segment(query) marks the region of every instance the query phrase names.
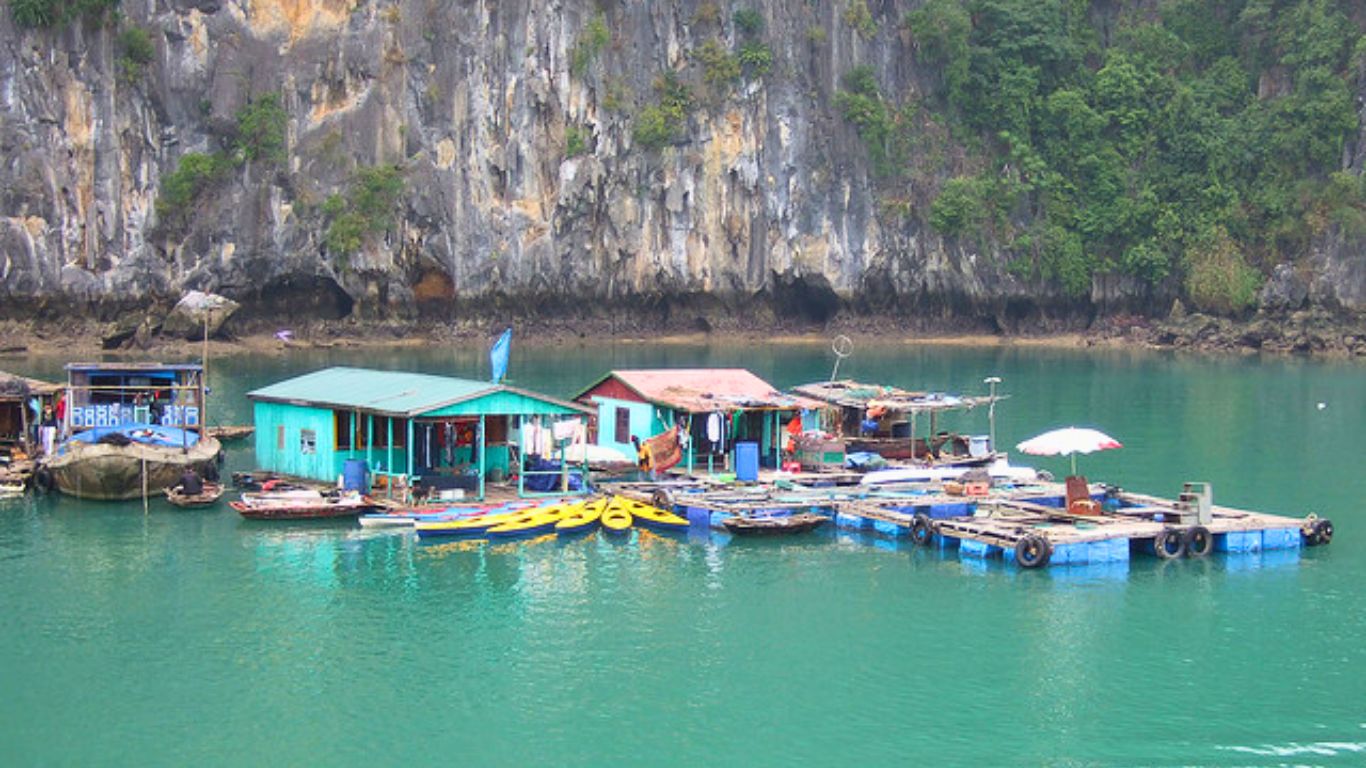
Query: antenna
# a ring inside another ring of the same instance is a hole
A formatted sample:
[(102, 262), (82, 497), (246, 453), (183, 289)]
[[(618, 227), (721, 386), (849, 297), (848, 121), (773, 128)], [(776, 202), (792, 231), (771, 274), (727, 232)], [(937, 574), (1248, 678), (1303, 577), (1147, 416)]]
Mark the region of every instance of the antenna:
[(991, 376), (982, 381), (990, 386), (989, 419), (989, 438), (990, 444), (989, 449), (992, 453), (996, 451), (995, 407), (997, 399), (996, 394), (996, 385), (1001, 382), (1001, 378), (996, 376)]
[(832, 350), (836, 358), (830, 377), (831, 382), (836, 380), (839, 367), (843, 359), (851, 355), (853, 350), (853, 342), (848, 336), (841, 334), (835, 337), (832, 341)]

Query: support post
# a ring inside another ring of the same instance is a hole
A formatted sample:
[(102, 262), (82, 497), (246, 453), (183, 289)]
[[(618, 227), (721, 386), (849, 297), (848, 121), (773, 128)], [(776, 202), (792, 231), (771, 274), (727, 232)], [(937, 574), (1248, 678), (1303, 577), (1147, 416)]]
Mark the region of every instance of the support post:
[(486, 416), (482, 413), (479, 417), (478, 432), (478, 448), (479, 452), (478, 467), (478, 497), (481, 502), (485, 499), (486, 448), (485, 441), (485, 422)]

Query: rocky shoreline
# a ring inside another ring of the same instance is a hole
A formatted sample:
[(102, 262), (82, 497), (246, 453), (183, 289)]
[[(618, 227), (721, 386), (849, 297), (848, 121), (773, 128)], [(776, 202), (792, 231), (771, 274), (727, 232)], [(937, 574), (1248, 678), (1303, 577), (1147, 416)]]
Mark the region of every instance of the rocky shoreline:
[[(292, 349), (415, 345), (492, 338), (510, 324), (518, 330), (519, 343), (555, 345), (596, 341), (659, 343), (755, 342), (821, 343), (840, 333), (856, 339), (895, 343), (995, 346), (1101, 347), (1339, 358), (1366, 358), (1366, 317), (1309, 311), (1279, 314), (1259, 313), (1247, 319), (1236, 320), (1180, 311), (1179, 306), (1168, 318), (1117, 316), (1099, 319), (1086, 328), (1056, 327), (1016, 333), (998, 333), (989, 323), (908, 321), (905, 317), (842, 314), (823, 324), (756, 318), (725, 317), (661, 327), (608, 316), (565, 319), (491, 317), (449, 322), (345, 319), (297, 322), (278, 329), (259, 322), (225, 323), (210, 339), (213, 354), (236, 352), (274, 353)], [(131, 312), (110, 323), (80, 316), (37, 321), (0, 320), (0, 357), (30, 354), (87, 356), (110, 352), (163, 353), (202, 340), (202, 331), (174, 327), (163, 309)]]

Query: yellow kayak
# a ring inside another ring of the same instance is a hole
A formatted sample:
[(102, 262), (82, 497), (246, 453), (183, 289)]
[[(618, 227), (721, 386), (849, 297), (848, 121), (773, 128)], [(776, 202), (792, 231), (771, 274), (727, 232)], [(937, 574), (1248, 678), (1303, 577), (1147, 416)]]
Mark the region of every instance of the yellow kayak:
[(622, 534), (628, 532), (632, 525), (632, 514), (617, 503), (617, 499), (615, 498), (606, 506), (601, 515), (601, 524), (610, 534)]
[(585, 502), (576, 511), (561, 518), (557, 523), (555, 527), (557, 534), (566, 535), (591, 531), (599, 525), (601, 516), (608, 503), (607, 499), (603, 498)]
[(492, 538), (503, 538), (533, 535), (553, 530), (564, 517), (577, 511), (583, 502), (566, 504), (556, 504), (540, 508), (532, 513), (487, 529), (487, 534)]
[(536, 507), (465, 519), (444, 521), (421, 521), (414, 524), (419, 537), (446, 536), (482, 536), (491, 528), (522, 520), (540, 513), (546, 507)]
[(688, 520), (675, 514), (644, 503), (621, 497), (613, 497), (613, 504), (630, 513), (636, 523), (651, 528), (663, 530), (686, 530), (689, 526)]

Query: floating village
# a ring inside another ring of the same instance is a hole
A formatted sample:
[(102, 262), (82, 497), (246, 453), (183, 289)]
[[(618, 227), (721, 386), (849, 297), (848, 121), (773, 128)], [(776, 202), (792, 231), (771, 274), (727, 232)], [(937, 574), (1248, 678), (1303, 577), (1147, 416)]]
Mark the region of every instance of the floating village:
[[(318, 370), (248, 392), (254, 424), (211, 427), (205, 367), (201, 364), (71, 363), (64, 384), (0, 373), (0, 497), (54, 492), (92, 500), (139, 500), (198, 510), (228, 507), (247, 519), (279, 522), (343, 518), (365, 527), (411, 531), (422, 541), (628, 534), (635, 528), (739, 536), (794, 536), (829, 527), (862, 532), (866, 540), (899, 540), (975, 559), (997, 558), (1024, 569), (1280, 550), (1329, 544), (1334, 532), (1330, 519), (1294, 518), (1217, 505), (1210, 485), (1176, 477), (1177, 497), (1163, 499), (1088, 480), (1078, 472), (1076, 455), (1123, 447), (1096, 429), (1062, 427), (1018, 444), (1021, 455), (1071, 456), (1071, 473), (1061, 480), (1013, 461), (994, 439), (1001, 380), (988, 376), (972, 395), (917, 391), (835, 377), (782, 391), (745, 369), (610, 370), (567, 400), (505, 384), (506, 336), (500, 361), (495, 345), (492, 381), (345, 366)], [(255, 470), (220, 478), (226, 451), (254, 440)], [(953, 416), (977, 409), (987, 410), (987, 434), (960, 434), (950, 429)]]

